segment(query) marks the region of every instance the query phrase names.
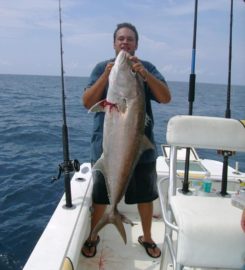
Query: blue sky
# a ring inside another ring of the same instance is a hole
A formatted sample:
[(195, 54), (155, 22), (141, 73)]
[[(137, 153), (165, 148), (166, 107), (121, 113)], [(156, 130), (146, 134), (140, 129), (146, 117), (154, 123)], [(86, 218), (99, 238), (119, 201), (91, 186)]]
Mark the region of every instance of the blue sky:
[[(125, 21), (133, 23), (137, 28), (140, 34), (139, 47), (136, 54), (139, 58), (151, 61), (163, 74), (168, 81), (188, 81), (191, 70), (191, 56), (193, 33), (194, 0), (126, 0), (122, 1), (108, 0), (62, 0), (63, 31), (64, 65), (67, 76), (88, 76), (96, 63), (103, 60), (114, 56), (112, 40), (112, 34), (117, 24)], [(60, 75), (58, 7), (58, 0), (0, 0), (0, 7), (0, 74), (19, 74)], [(199, 0), (197, 33), (196, 72), (198, 82), (227, 83), (228, 65), (229, 31), (230, 0)], [(232, 84), (240, 84), (245, 85), (245, 3), (241, 0), (234, 0), (232, 79)]]

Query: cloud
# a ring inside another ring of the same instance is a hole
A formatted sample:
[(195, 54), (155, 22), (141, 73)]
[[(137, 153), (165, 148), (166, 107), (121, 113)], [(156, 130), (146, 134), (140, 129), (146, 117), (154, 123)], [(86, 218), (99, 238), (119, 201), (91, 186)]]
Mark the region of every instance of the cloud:
[(85, 34), (79, 34), (69, 35), (66, 39), (67, 43), (79, 45), (88, 44), (94, 44), (96, 47), (99, 44), (109, 40), (113, 41), (112, 40), (112, 34), (110, 33), (87, 33)]
[[(151, 61), (163, 72), (167, 79), (176, 80), (187, 80), (190, 72), (193, 32), (194, 0), (139, 0), (131, 1), (127, 0), (120, 2), (109, 0), (100, 1), (78, 0), (62, 0), (62, 21), (65, 68), (68, 75), (88, 75), (96, 63), (107, 58), (113, 57), (114, 53), (112, 41), (112, 34), (117, 23), (124, 21), (129, 21), (136, 25), (140, 35), (139, 46), (137, 54), (140, 58)], [(43, 74), (47, 72), (51, 75), (56, 73), (60, 64), (59, 53), (59, 31), (58, 0), (44, 0), (40, 1), (26, 0), (19, 1), (12, 0), (10, 1), (0, 1), (0, 35), (2, 52), (0, 62), (0, 72), (18, 72)], [(198, 8), (196, 70), (199, 79), (203, 81), (224, 81), (227, 73), (229, 25), (230, 0), (206, 1), (199, 1)], [(245, 4), (242, 0), (234, 1), (233, 54), (232, 70), (234, 79), (245, 84), (245, 78), (242, 73), (245, 63), (245, 57), (243, 53), (245, 42), (244, 28), (245, 22)]]

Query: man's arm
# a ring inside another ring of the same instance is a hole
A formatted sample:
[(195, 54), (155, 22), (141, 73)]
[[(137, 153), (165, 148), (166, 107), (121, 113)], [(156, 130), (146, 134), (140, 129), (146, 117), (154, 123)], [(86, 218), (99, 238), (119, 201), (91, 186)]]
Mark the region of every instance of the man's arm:
[(171, 95), (168, 86), (161, 81), (159, 80), (144, 68), (144, 71), (141, 71), (142, 76), (149, 86), (153, 94), (159, 103), (169, 103), (171, 99)]
[(82, 98), (83, 105), (88, 109), (89, 109), (95, 104), (100, 101), (103, 95), (104, 91), (105, 88), (108, 82), (109, 75), (112, 67), (114, 63), (111, 62), (107, 64), (105, 69), (104, 71), (97, 81), (90, 87), (85, 90), (87, 91), (84, 91)]
[(170, 102), (171, 98), (171, 96), (170, 91), (168, 87), (165, 83), (158, 79), (148, 71), (138, 59), (138, 58), (134, 56), (130, 56), (130, 58), (129, 58), (132, 62), (133, 63), (132, 67), (134, 71), (141, 75), (141, 76), (147, 83), (153, 94), (159, 103), (166, 103)]

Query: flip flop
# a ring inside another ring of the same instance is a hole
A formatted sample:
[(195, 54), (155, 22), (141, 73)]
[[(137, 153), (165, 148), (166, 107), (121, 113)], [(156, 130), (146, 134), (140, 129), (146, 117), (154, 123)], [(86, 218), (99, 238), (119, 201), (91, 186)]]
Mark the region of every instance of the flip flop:
[[(81, 252), (83, 255), (84, 256), (88, 258), (91, 258), (95, 256), (97, 252), (97, 245), (98, 245), (100, 241), (100, 237), (98, 235), (97, 238), (95, 241), (86, 240), (81, 250)], [(84, 250), (85, 247), (89, 253), (91, 249), (94, 248), (94, 253), (93, 251), (92, 255), (87, 255), (87, 254)]]
[(138, 240), (139, 244), (141, 244), (145, 249), (148, 255), (153, 258), (159, 258), (161, 255), (161, 250), (159, 254), (160, 255), (154, 256), (149, 252), (149, 249), (153, 249), (157, 248), (157, 245), (155, 243), (151, 243), (145, 242), (141, 239), (143, 239), (143, 236), (139, 236)]

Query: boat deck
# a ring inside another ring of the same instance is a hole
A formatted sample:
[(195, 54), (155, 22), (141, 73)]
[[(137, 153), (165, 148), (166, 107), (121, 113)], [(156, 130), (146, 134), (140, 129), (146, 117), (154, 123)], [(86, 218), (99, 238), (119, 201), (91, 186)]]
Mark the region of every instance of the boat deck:
[[(137, 225), (131, 226), (125, 223), (125, 228), (127, 236), (127, 242), (126, 246), (114, 225), (108, 224), (99, 232), (100, 238), (100, 242), (97, 247), (97, 253), (95, 257), (91, 258), (85, 258), (81, 253), (76, 270), (152, 270), (160, 270), (161, 257), (156, 259), (150, 257), (146, 254), (145, 250), (138, 242), (138, 238), (142, 233), (141, 223), (136, 207), (134, 207), (128, 212), (120, 211), (124, 214)], [(165, 227), (162, 218), (158, 217), (153, 217), (152, 230), (152, 237), (161, 250), (164, 236), (164, 231)], [(163, 270), (174, 270), (170, 258), (168, 254), (166, 263), (167, 267)], [(212, 268), (194, 268), (185, 266), (183, 270), (216, 270)], [(123, 209), (128, 210), (124, 203), (122, 205)], [(158, 216), (158, 209), (156, 210), (156, 216)], [(154, 207), (158, 208), (157, 202)], [(228, 270), (226, 269), (219, 269), (222, 270)]]
[[(130, 213), (126, 215), (137, 225), (132, 226), (127, 224), (125, 226), (127, 237), (127, 244), (125, 245), (115, 226), (110, 224), (103, 228), (100, 232), (100, 242), (97, 248), (97, 253), (95, 257), (91, 258), (86, 258), (82, 255), (80, 256), (78, 269), (95, 270), (126, 270), (136, 269), (143, 270), (159, 270), (160, 264), (160, 258), (156, 259), (151, 258), (146, 254), (145, 250), (138, 242), (138, 236), (142, 235), (142, 230), (140, 221), (138, 213)], [(153, 218), (152, 231), (152, 235), (154, 240), (161, 250), (164, 234), (164, 225), (162, 219), (158, 218)]]
[[(73, 202), (74, 207), (70, 209), (65, 207), (66, 198), (64, 193), (53, 215), (33, 251), (24, 268), (26, 270), (41, 270), (46, 269), (50, 270), (57, 269), (73, 269), (71, 268), (63, 268), (64, 259), (68, 257), (68, 267), (70, 261), (76, 270), (119, 270), (123, 269), (132, 270), (139, 270), (143, 269), (154, 270), (160, 270), (160, 264), (161, 258), (155, 259), (148, 256), (143, 248), (138, 242), (138, 238), (142, 233), (141, 223), (136, 205), (125, 205), (122, 199), (120, 203), (118, 209), (136, 224), (135, 226), (125, 225), (127, 237), (127, 242), (126, 246), (114, 225), (106, 225), (99, 233), (101, 240), (97, 248), (97, 255), (93, 258), (85, 258), (80, 252), (82, 243), (87, 237), (89, 231), (92, 184), (91, 172), (89, 163), (83, 163), (81, 167), (80, 171), (75, 173), (71, 182), (71, 186)], [(165, 227), (162, 219), (160, 218), (161, 214), (159, 200), (154, 200), (154, 215), (152, 227), (152, 237), (161, 250), (162, 248)], [(163, 164), (162, 159), (158, 159), (157, 167), (158, 171), (158, 179), (166, 178), (165, 167), (162, 169), (161, 164)], [(165, 192), (167, 197), (168, 181), (162, 181), (162, 188)], [(165, 262), (168, 266), (166, 270), (172, 270), (171, 261), (168, 257)], [(184, 270), (193, 270), (193, 268), (188, 267), (184, 267)], [(212, 191), (209, 196), (215, 195), (217, 191)], [(179, 179), (179, 184), (181, 184), (181, 179)], [(234, 191), (238, 189), (230, 189)], [(197, 268), (194, 270), (201, 270)], [(205, 194), (199, 194), (204, 196)]]

